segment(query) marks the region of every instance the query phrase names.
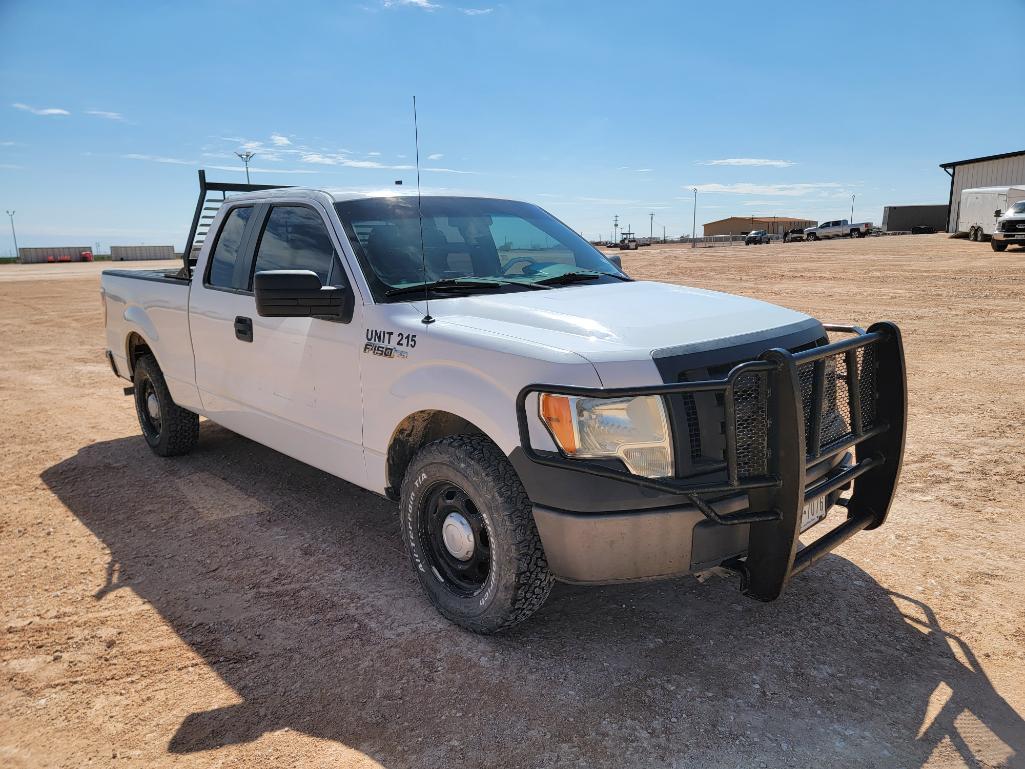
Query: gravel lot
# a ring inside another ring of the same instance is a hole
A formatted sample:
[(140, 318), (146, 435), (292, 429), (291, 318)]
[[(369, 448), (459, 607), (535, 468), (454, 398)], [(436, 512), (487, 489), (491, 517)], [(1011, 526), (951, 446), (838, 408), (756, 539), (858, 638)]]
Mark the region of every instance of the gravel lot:
[(423, 598), (401, 547), (395, 505), (206, 422), (195, 453), (178, 461), (155, 458), (139, 435), (132, 406), (105, 364), (97, 265), (0, 266), (0, 455), (1, 467), (0, 766), (366, 767), (815, 767), (1025, 766), (1025, 514), (1022, 503), (1025, 406), (1025, 251), (993, 252), (984, 244), (922, 236), (718, 249), (650, 248), (624, 256), (630, 274), (743, 293), (798, 308), (832, 322), (895, 319), (904, 329), (910, 373), (910, 424), (904, 475), (889, 523), (856, 537), (792, 584), (781, 601), (763, 605), (740, 597), (732, 580), (680, 580), (602, 588), (557, 587), (544, 611), (506, 637), (477, 638), (444, 622)]

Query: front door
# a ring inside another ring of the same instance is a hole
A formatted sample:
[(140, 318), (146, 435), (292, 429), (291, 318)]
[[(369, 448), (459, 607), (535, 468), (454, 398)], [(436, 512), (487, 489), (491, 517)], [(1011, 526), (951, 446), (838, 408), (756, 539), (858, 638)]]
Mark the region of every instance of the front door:
[[(299, 202), (257, 206), (244, 246), (244, 254), (233, 291), (227, 296), (220, 290), (216, 299), (199, 297), (195, 314), (202, 319), (192, 327), (197, 360), (197, 380), (210, 416), (231, 428), (288, 455), (356, 483), (364, 483), (362, 448), (362, 401), (359, 351), (363, 333), (359, 303), (351, 323), (312, 318), (258, 317), (252, 292), (253, 275), (262, 270), (301, 269), (317, 272), (323, 284), (351, 288), (352, 282), (347, 274), (323, 212), (311, 204)], [(219, 340), (229, 339), (230, 352), (219, 362), (199, 351), (207, 345), (204, 337), (215, 334)], [(208, 305), (216, 304), (223, 309), (216, 311)], [(216, 266), (216, 245), (212, 265)]]

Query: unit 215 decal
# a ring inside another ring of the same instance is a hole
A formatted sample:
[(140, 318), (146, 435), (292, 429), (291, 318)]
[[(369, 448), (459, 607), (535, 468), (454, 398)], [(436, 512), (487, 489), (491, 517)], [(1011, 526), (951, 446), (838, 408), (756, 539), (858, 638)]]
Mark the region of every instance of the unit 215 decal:
[(408, 349), (416, 347), (416, 334), (375, 329), (366, 329), (366, 342), (364, 346), (364, 353), (386, 358), (408, 358)]

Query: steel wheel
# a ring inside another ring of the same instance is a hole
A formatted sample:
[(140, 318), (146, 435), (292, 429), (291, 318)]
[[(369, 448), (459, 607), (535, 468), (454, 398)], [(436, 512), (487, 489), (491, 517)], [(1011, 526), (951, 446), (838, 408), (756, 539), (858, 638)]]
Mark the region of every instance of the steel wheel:
[(136, 389), (137, 407), (141, 426), (145, 434), (153, 440), (158, 440), (161, 432), (161, 411), (160, 402), (152, 380), (147, 376)]
[(482, 590), (488, 580), (492, 563), (491, 540), (483, 517), (468, 494), (456, 485), (448, 482), (442, 482), (429, 489), (424, 498), (420, 521), (420, 539), (435, 575), (444, 582), (448, 589), (460, 596), (471, 596)]

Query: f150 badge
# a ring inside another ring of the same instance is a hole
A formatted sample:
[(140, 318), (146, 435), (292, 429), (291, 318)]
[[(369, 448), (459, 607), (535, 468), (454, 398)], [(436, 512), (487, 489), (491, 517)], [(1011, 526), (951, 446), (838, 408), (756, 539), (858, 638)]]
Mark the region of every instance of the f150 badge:
[(408, 358), (408, 348), (416, 347), (416, 334), (411, 334), (367, 328), (366, 333), (366, 342), (364, 346), (364, 353), (386, 358)]

